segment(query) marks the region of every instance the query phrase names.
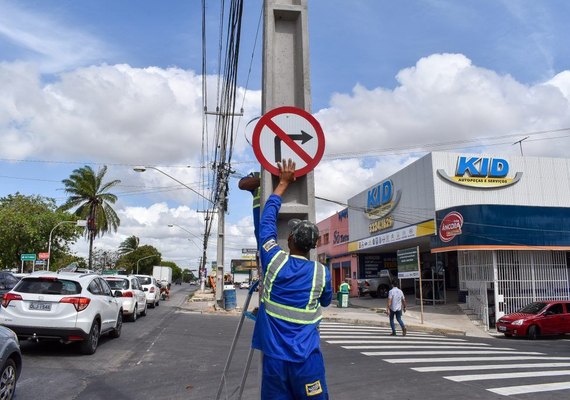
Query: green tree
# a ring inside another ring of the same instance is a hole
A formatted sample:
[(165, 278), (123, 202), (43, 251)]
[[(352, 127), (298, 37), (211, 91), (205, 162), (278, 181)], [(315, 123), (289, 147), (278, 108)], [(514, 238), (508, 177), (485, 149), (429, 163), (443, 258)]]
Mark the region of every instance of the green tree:
[(65, 186), (65, 191), (69, 196), (67, 201), (59, 208), (66, 211), (74, 208), (74, 214), (80, 218), (87, 219), (88, 223), (85, 233), (89, 241), (89, 256), (88, 267), (92, 269), (92, 263), (93, 243), (95, 236), (101, 236), (105, 233), (111, 231), (115, 232), (120, 224), (120, 220), (111, 205), (116, 202), (117, 196), (107, 191), (121, 182), (119, 180), (115, 180), (108, 182), (103, 181), (107, 170), (107, 166), (103, 166), (97, 173), (89, 166), (84, 166), (73, 171), (69, 178), (62, 181)]
[[(5, 268), (20, 268), (20, 255), (24, 253), (31, 253), (48, 252), (49, 241), (50, 232), (62, 221), (73, 221), (77, 219), (71, 214), (58, 210), (54, 199), (36, 195), (28, 196), (17, 193), (0, 198), (0, 267)], [(57, 264), (59, 259), (69, 254), (69, 244), (75, 242), (82, 232), (73, 224), (61, 224), (52, 234), (51, 258), (50, 263)]]
[(139, 247), (134, 251), (122, 256), (116, 261), (116, 269), (124, 269), (129, 273), (136, 273), (137, 261), (139, 265), (139, 274), (152, 275), (152, 267), (155, 265), (160, 265), (161, 259), (161, 253), (154, 247), (150, 245), (144, 245)]
[(132, 235), (124, 240), (120, 245), (118, 251), (120, 255), (123, 255), (134, 251), (139, 247), (139, 243), (140, 241), (138, 237), (134, 235)]

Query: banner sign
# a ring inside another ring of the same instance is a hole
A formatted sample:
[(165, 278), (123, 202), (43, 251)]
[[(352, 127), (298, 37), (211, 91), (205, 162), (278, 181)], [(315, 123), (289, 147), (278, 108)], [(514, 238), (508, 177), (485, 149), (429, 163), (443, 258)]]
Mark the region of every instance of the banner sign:
[(414, 278), (419, 278), (418, 263), (418, 254), (417, 247), (412, 248), (404, 249), (397, 251), (398, 277), (399, 279)]

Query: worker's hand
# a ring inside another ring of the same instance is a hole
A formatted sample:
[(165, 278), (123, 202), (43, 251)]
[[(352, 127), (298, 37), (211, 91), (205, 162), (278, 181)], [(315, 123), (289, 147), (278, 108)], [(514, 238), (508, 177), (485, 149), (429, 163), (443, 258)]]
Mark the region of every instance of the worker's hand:
[(295, 169), (296, 165), (295, 162), (290, 159), (287, 160), (283, 159), (282, 163), (277, 163), (279, 169), (280, 175), (280, 183), (284, 183), (288, 184), (296, 180), (295, 175)]

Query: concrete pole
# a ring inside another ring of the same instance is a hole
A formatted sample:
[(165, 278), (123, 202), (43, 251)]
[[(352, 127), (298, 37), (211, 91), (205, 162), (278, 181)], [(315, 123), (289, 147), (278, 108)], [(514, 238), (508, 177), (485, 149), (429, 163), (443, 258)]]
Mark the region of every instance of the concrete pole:
[[(265, 0), (264, 7), (263, 76), (262, 91), (262, 114), (281, 106), (295, 106), (311, 113), (308, 23), (308, 0)], [(310, 173), (296, 180), (289, 188), (282, 201), (282, 206), (278, 220), (278, 242), (286, 250), (288, 233), (287, 222), (292, 218), (307, 219), (315, 223), (314, 186), (314, 173)], [(262, 207), (279, 180), (266, 170), (262, 170), (261, 179), (261, 203)], [(311, 258), (315, 260), (316, 252), (312, 251)]]

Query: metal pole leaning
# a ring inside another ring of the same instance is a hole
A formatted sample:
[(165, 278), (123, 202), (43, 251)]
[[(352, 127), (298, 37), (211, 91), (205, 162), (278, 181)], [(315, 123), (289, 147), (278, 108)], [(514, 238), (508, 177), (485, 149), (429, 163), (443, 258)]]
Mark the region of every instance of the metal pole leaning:
[[(243, 324), (249, 305), (252, 295), (259, 283), (257, 280), (250, 288), (248, 292), (248, 296), (244, 305), (241, 315), (230, 349), (228, 356), (222, 375), (220, 383), (216, 397), (216, 400), (219, 400), (223, 389), (226, 383), (226, 375), (229, 369), (234, 354), (237, 341), (240, 335)], [(248, 364), (249, 364), (252, 354), (251, 353), (249, 357)], [(245, 373), (247, 377), (247, 369)], [(242, 391), (241, 387), (239, 391)]]

